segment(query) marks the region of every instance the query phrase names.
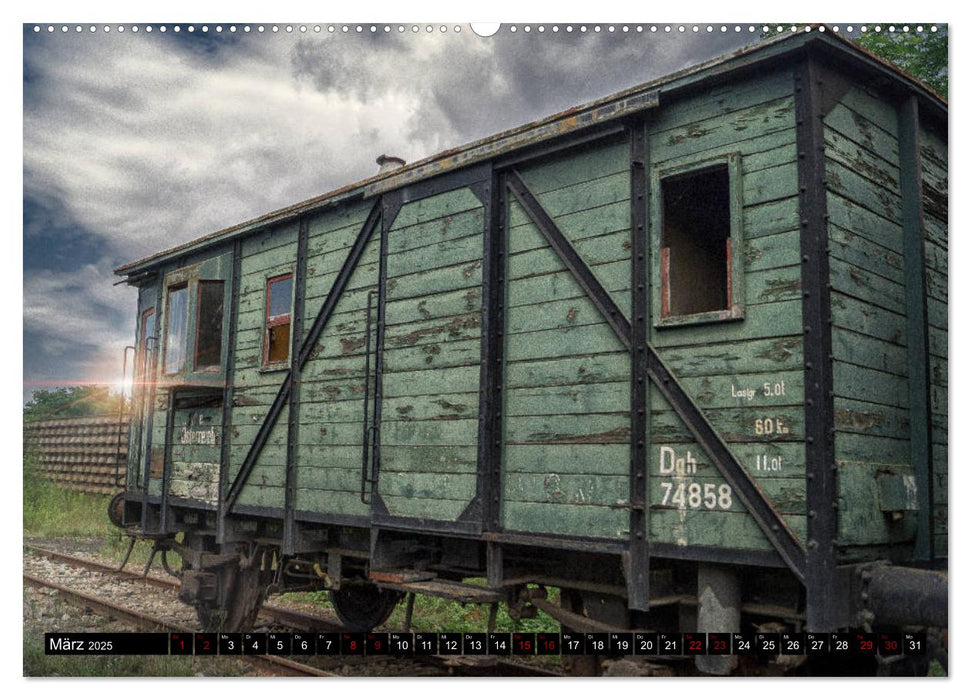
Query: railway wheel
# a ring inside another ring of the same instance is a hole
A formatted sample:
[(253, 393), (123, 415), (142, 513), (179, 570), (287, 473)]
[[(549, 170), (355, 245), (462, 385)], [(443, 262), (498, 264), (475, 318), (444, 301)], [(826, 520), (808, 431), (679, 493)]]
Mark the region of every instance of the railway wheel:
[(119, 492), (110, 500), (108, 507), (108, 515), (110, 522), (119, 528), (123, 529), (125, 525), (124, 520), (124, 511), (125, 507), (124, 498), (124, 492)]
[(355, 632), (366, 632), (383, 623), (388, 619), (400, 599), (400, 594), (394, 591), (383, 590), (372, 584), (348, 584), (338, 590), (331, 590), (330, 596), (335, 612), (343, 624), (349, 629)]
[(262, 581), (260, 566), (257, 564), (249, 567), (228, 566), (219, 570), (216, 575), (218, 591), (214, 601), (201, 600), (196, 603), (197, 618), (206, 632), (241, 632), (252, 628), (265, 597), (266, 587)]

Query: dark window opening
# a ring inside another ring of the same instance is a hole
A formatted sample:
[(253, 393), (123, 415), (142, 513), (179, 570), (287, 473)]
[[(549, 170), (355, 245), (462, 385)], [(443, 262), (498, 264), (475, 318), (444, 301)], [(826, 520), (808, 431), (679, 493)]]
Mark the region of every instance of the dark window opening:
[(732, 301), (731, 238), (731, 220), (728, 166), (718, 167), (666, 178), (661, 183), (663, 213), (661, 258), (662, 316), (682, 316), (730, 309)]
[(221, 356), (223, 329), (224, 281), (200, 281), (198, 286), (197, 327), (195, 357), (195, 366), (197, 370), (206, 371), (218, 371), (221, 364)]
[(166, 325), (165, 370), (166, 374), (173, 374), (182, 371), (185, 362), (186, 350), (186, 329), (188, 314), (188, 288), (185, 284), (177, 287), (172, 287), (168, 290), (166, 311), (167, 319)]
[(264, 350), (264, 364), (268, 365), (285, 363), (289, 360), (290, 345), (291, 305), (292, 301), (293, 285), (292, 275), (285, 275), (267, 280), (266, 313), (266, 330)]

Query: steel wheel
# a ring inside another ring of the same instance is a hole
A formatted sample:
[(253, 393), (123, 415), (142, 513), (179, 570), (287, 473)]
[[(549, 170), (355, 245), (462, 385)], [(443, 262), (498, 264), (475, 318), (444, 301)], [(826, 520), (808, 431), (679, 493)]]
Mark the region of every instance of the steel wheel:
[(330, 597), (336, 613), (343, 624), (349, 629), (356, 632), (366, 632), (383, 623), (388, 619), (401, 597), (398, 592), (383, 590), (372, 584), (350, 585), (330, 592)]

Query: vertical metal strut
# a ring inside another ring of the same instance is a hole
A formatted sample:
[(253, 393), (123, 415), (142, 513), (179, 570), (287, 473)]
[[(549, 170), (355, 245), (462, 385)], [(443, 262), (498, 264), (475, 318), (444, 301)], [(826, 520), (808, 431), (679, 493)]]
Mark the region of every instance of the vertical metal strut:
[(832, 357), (832, 345), (826, 173), (823, 133), (823, 92), (822, 71), (811, 56), (807, 56), (796, 71), (794, 84), (797, 128), (798, 174), (803, 303), (806, 453), (807, 505), (807, 550), (805, 583), (807, 591), (807, 630), (815, 632), (834, 631), (839, 624), (838, 591), (835, 565), (837, 539), (836, 520), (837, 508)]

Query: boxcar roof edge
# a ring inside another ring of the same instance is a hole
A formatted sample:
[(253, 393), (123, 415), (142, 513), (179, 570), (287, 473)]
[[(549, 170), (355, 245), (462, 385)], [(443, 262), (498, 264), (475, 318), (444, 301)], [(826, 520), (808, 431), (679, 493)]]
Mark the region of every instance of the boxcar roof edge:
[(721, 79), (765, 62), (779, 59), (812, 46), (828, 52), (837, 59), (855, 61), (864, 68), (890, 78), (905, 90), (916, 94), (924, 106), (946, 121), (947, 117), (947, 102), (928, 87), (896, 66), (830, 30), (819, 31), (824, 25), (810, 25), (810, 30), (768, 39), (610, 95), (430, 156), (387, 173), (382, 173), (203, 236), (115, 269), (115, 275), (126, 276), (131, 283), (148, 270), (180, 257), (342, 202), (376, 195), (504, 154), (519, 150), (657, 106), (661, 96), (691, 88), (714, 79)]

